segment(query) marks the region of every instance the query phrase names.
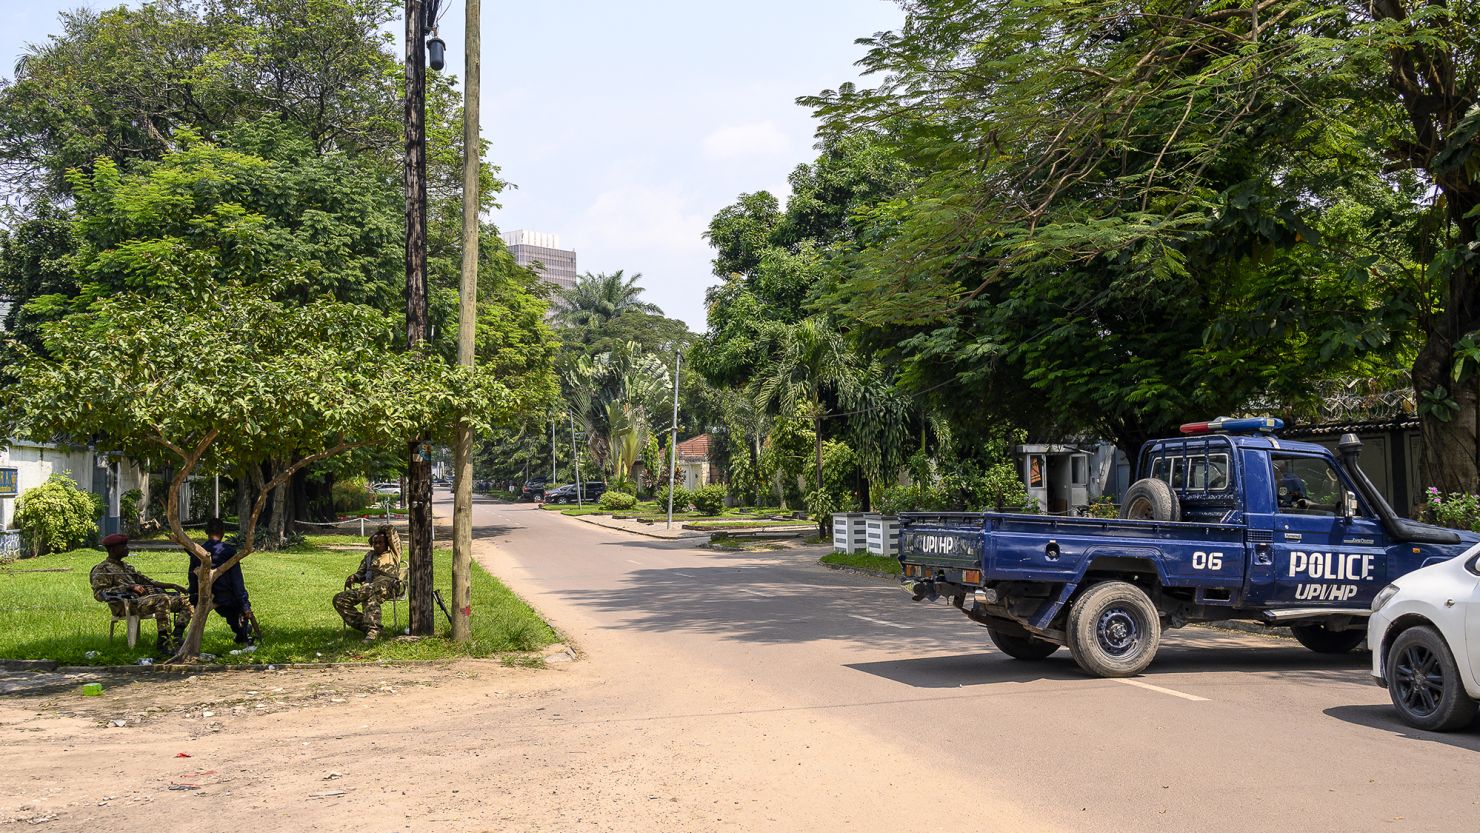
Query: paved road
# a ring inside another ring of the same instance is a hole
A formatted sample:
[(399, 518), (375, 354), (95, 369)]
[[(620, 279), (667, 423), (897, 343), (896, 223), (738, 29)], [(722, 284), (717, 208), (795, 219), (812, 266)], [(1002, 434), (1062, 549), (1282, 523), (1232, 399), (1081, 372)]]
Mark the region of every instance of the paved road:
[[(715, 826), (731, 829), (902, 830), (1453, 830), (1472, 829), (1480, 807), (1480, 730), (1445, 736), (1410, 731), (1393, 719), (1384, 692), (1366, 681), (1363, 656), (1319, 657), (1288, 641), (1202, 629), (1171, 632), (1151, 672), (1132, 680), (1086, 679), (1063, 650), (1043, 664), (1019, 663), (990, 650), (983, 631), (943, 604), (914, 604), (890, 583), (820, 568), (803, 554), (724, 554), (591, 526), (522, 505), (479, 503), (476, 534), (495, 545), (485, 563), (540, 608), (584, 653), (594, 684), (566, 694), (548, 731), (600, 759), (610, 754), (633, 762), (629, 777), (652, 777), (668, 755), (681, 767), (712, 767), (713, 782), (670, 792), (691, 812), (666, 815), (668, 821), (704, 818), (712, 798)], [(655, 751), (635, 754), (645, 730)]]

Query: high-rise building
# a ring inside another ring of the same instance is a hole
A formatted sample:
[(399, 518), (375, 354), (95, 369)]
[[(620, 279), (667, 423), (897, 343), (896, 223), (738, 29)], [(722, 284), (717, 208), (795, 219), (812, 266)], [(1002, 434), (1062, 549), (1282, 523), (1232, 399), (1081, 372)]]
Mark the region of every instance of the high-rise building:
[(569, 288), (575, 285), (577, 278), (576, 251), (561, 249), (558, 235), (554, 234), (523, 230), (505, 232), (502, 237), (512, 254), (517, 264), (534, 269), (541, 278), (563, 288)]

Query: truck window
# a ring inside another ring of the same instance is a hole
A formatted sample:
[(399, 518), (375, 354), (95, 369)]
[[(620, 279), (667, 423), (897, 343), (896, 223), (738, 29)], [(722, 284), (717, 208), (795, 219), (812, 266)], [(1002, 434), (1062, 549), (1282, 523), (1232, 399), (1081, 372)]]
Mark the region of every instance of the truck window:
[(1325, 460), (1320, 458), (1282, 455), (1271, 455), (1277, 495), (1277, 512), (1284, 514), (1296, 514), (1334, 516), (1342, 512), (1344, 487), (1335, 469)]
[(1188, 458), (1188, 478), (1187, 489), (1192, 490), (1220, 491), (1228, 489), (1228, 454), (1212, 454), (1204, 456)]

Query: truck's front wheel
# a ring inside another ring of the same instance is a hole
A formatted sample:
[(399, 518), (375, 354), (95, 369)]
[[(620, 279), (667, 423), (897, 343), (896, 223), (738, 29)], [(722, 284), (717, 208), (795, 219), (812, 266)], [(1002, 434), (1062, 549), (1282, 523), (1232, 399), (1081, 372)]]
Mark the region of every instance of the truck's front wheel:
[(1349, 652), (1358, 646), (1366, 637), (1366, 628), (1357, 628), (1340, 631), (1329, 630), (1323, 625), (1296, 625), (1291, 627), (1292, 634), (1303, 646), (1317, 653), (1330, 654), (1341, 654)]
[(1015, 659), (1029, 661), (1035, 661), (1044, 659), (1056, 652), (1059, 646), (1055, 643), (1034, 636), (1025, 632), (1012, 632), (989, 626), (988, 631), (991, 640), (996, 647), (1005, 654)]
[(1150, 664), (1158, 648), (1161, 628), (1158, 611), (1145, 591), (1135, 585), (1121, 581), (1107, 581), (1090, 587), (1071, 606), (1066, 627), (1067, 643), (1074, 660), (1085, 672), (1102, 677), (1127, 677), (1139, 673)]

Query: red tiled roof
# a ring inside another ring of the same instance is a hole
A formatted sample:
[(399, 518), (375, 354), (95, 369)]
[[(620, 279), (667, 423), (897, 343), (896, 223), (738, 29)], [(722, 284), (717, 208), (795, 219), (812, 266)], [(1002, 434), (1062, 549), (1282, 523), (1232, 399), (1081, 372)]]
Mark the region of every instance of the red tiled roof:
[(698, 461), (707, 460), (710, 446), (710, 436), (706, 433), (681, 442), (677, 445), (677, 457), (681, 460)]

